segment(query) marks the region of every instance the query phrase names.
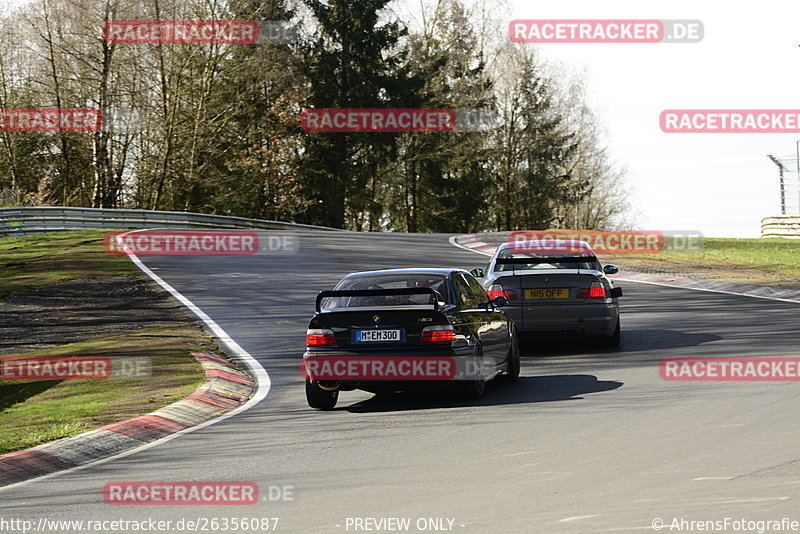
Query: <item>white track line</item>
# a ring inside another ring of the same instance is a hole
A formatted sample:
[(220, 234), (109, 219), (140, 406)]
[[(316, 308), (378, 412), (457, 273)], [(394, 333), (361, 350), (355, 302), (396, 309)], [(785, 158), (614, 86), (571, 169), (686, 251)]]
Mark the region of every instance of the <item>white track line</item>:
[[(769, 300), (792, 303), (796, 304), (800, 304), (800, 301), (769, 296), (746, 294), (708, 288), (701, 288), (687, 287), (657, 282), (638, 280), (619, 277), (619, 278), (614, 277), (614, 280), (654, 285), (673, 288), (708, 292), (724, 294), (736, 296), (755, 298)], [(766, 286), (757, 286), (761, 288)]]
[(493, 254), (469, 248), (460, 244), (456, 242), (456, 238), (460, 236), (456, 235), (449, 238), (449, 241), (451, 245), (473, 252), (489, 256), (491, 257)]
[[(632, 279), (620, 277), (616, 277), (612, 279), (629, 282), (647, 284), (673, 288), (708, 292), (724, 294), (745, 297), (756, 298), (768, 300), (800, 304), (800, 301), (775, 297), (739, 293), (708, 288), (699, 288), (679, 286), (665, 283)], [(493, 254), (463, 246), (455, 241), (458, 236), (452, 236), (449, 240), (450, 244), (459, 248), (480, 254), (486, 255), (491, 257)]]
[[(61, 471), (2, 487), (0, 491), (18, 487), (98, 465), (134, 454), (169, 441), (178, 437), (215, 424), (250, 409), (266, 397), (271, 387), (271, 381), (269, 375), (259, 362), (255, 359), (227, 334), (219, 325), (197, 306), (161, 278), (150, 269), (126, 246), (122, 244), (122, 248), (138, 268), (195, 314), (213, 333), (235, 359), (244, 362), (256, 378), (257, 387), (256, 392), (246, 403), (230, 412), (195, 426), (187, 428), (136, 448), (102, 459)], [(122, 235), (144, 230), (136, 230)]]

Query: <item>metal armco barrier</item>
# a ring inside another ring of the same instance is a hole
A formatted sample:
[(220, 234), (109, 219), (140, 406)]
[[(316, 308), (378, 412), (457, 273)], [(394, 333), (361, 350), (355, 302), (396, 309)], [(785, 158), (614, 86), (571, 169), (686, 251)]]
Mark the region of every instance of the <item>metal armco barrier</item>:
[(781, 216), (779, 217), (769, 217), (762, 219), (761, 230), (761, 238), (773, 238), (777, 237), (790, 238), (800, 238), (800, 216)]
[(249, 229), (347, 231), (334, 228), (286, 222), (214, 215), (207, 215), (187, 212), (68, 207), (19, 207), (17, 208), (0, 208), (0, 236), (26, 235), (57, 231), (92, 229), (126, 229), (149, 228), (201, 229)]

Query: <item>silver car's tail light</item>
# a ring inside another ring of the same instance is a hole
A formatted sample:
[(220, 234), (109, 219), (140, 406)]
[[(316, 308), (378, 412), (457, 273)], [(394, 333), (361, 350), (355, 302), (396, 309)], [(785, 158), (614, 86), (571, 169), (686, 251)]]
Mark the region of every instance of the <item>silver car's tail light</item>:
[(577, 299), (608, 298), (608, 292), (604, 285), (600, 281), (596, 281), (588, 288), (583, 288), (578, 290), (576, 295)]
[(499, 296), (503, 296), (509, 301), (517, 301), (517, 296), (516, 292), (512, 289), (503, 289), (502, 286), (496, 284), (491, 286), (491, 288), (486, 292), (491, 300)]

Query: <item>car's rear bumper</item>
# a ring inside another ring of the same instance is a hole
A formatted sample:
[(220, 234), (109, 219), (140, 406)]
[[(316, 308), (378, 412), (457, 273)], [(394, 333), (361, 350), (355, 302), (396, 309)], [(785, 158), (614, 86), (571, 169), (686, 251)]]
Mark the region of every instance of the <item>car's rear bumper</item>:
[(322, 384), (343, 389), (397, 389), (401, 385), (416, 384), (420, 385), (473, 379), (477, 376), (486, 376), (484, 362), (474, 362), (474, 347), (465, 346), (459, 348), (433, 349), (422, 351), (395, 350), (373, 351), (325, 350), (309, 350), (304, 353), (301, 371), (303, 378)]
[(509, 306), (502, 308), (514, 322), (518, 333), (525, 334), (570, 333), (589, 336), (610, 336), (614, 333), (619, 317), (619, 311), (618, 304), (614, 303), (600, 302), (596, 303), (575, 303), (562, 305), (518, 306)]

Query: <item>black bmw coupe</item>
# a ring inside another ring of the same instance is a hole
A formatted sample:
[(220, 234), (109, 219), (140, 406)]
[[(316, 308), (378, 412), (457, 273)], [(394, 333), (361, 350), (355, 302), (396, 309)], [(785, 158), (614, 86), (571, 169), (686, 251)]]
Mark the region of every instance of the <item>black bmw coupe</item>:
[(459, 269), (392, 269), (352, 273), (343, 278), (332, 291), (322, 291), (316, 298), (316, 312), (307, 329), (307, 349), (303, 357), (303, 370), (308, 404), (313, 408), (326, 410), (335, 407), (340, 391), (359, 389), (374, 393), (405, 390), (421, 382), (451, 387), (472, 398), (483, 396), (485, 382), (500, 375), (514, 381), (519, 375), (520, 365), (518, 342), (514, 324), (502, 309), (506, 302), (505, 297), (490, 298), (470, 272)]

